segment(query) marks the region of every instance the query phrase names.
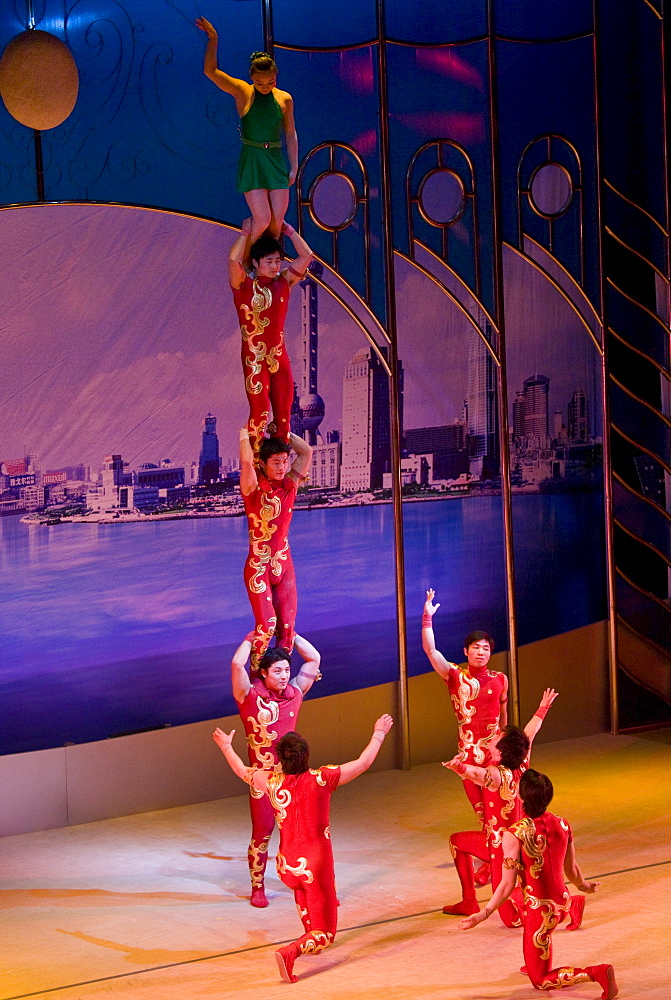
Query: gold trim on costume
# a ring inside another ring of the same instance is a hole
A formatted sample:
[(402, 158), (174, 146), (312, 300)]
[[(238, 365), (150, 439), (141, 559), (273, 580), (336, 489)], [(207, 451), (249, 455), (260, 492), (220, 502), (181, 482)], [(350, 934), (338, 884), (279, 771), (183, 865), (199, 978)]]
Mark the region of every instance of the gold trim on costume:
[(298, 877), (304, 877), (306, 884), (311, 884), (314, 880), (314, 876), (311, 870), (307, 868), (307, 858), (303, 857), (298, 857), (296, 865), (290, 865), (282, 854), (278, 852), (276, 860), (278, 874), (284, 874), (288, 872)]
[[(280, 788), (285, 775), (281, 772), (275, 772), (269, 776), (267, 784), (267, 793), (276, 815), (277, 823), (280, 828), (287, 814), (286, 809), (293, 799), (288, 789)], [(282, 855), (278, 854), (278, 872), (279, 870), (279, 860)]]

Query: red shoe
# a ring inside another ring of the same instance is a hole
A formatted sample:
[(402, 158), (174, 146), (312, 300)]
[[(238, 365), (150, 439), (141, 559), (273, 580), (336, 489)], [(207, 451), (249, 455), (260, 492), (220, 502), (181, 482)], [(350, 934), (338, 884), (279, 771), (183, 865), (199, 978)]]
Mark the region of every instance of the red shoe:
[(520, 973), (524, 975), (528, 975), (528, 971), (526, 965), (524, 965), (520, 967)]
[(294, 983), (298, 981), (298, 977), (294, 975), (292, 971), (295, 960), (297, 956), (297, 950), (295, 944), (291, 944), (279, 949), (275, 951), (275, 956), (281, 977), (286, 983)]
[(567, 926), (567, 930), (572, 931), (579, 929), (582, 923), (585, 904), (585, 895), (571, 895), (569, 914), (570, 921)]
[(488, 884), (491, 879), (491, 868), (489, 862), (483, 862), (474, 874), (474, 882), (476, 886), (482, 887)]
[(253, 887), (250, 899), (250, 904), (255, 907), (259, 908), (263, 908), (269, 905), (268, 901), (266, 897), (264, 887), (260, 886), (261, 887)]
[(603, 964), (598, 966), (588, 967), (586, 970), (591, 979), (602, 987), (603, 991), (601, 995), (601, 1000), (611, 1000), (618, 995), (618, 988), (615, 979), (613, 965)]
[(442, 909), (442, 913), (449, 915), (469, 916), (479, 912), (480, 906), (476, 900), (463, 900), (458, 903), (451, 905), (445, 905)]

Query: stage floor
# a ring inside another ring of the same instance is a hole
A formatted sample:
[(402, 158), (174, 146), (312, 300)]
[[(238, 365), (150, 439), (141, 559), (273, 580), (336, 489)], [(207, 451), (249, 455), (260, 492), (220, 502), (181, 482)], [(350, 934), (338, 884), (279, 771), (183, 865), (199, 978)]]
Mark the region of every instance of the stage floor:
[[(433, 764), (402, 771), (368, 774), (334, 793), (331, 822), (340, 905), (338, 937), (332, 949), (297, 962), (298, 984), (281, 983), (273, 955), (274, 947), (299, 935), (300, 925), (291, 896), (269, 867), (270, 907), (260, 911), (249, 907), (246, 851), (249, 829), (246, 796), (45, 832), (5, 838), (1, 843), (0, 934), (2, 941), (0, 1000), (39, 997), (67, 1000), (211, 1000), (215, 998), (258, 999), (376, 1000), (385, 997), (431, 1000), (531, 1000), (535, 992), (518, 970), (522, 960), (520, 931), (505, 929), (496, 916), (473, 932), (461, 932), (440, 907), (459, 898), (458, 883), (446, 841), (451, 831), (473, 828), (472, 815), (458, 777)], [(671, 731), (635, 736), (599, 736), (536, 746), (532, 764), (550, 775), (556, 788), (552, 809), (570, 820), (584, 876), (603, 880), (599, 893), (588, 898), (582, 930), (555, 932), (555, 964), (614, 964), (621, 997), (667, 1000), (671, 975), (669, 963), (671, 876)], [(601, 996), (596, 984), (588, 983), (562, 994), (578, 999)], [(488, 900), (490, 888), (478, 891), (480, 900)]]

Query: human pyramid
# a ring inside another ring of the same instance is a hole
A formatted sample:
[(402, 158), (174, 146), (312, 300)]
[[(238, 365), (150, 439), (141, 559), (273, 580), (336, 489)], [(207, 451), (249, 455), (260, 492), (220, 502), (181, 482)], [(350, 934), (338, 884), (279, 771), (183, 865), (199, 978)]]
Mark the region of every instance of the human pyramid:
[[(308, 743), (294, 730), (304, 695), (321, 676), (319, 651), (295, 631), (297, 593), (288, 535), (296, 492), (310, 468), (311, 447), (289, 429), (294, 383), (282, 333), (292, 286), (303, 278), (313, 256), (305, 240), (283, 220), (299, 162), (292, 96), (276, 88), (277, 66), (267, 53), (253, 52), (250, 67), (251, 84), (222, 72), (217, 65), (217, 31), (202, 17), (195, 24), (208, 35), (203, 72), (221, 89), (234, 98), (239, 116), (242, 144), (237, 183), (251, 211), (229, 253), (229, 278), (240, 322), (243, 367), (250, 419), (240, 432), (240, 486), (248, 522), (249, 548), (243, 575), (256, 625), (236, 649), (231, 666), (232, 688), (247, 738), (249, 765), (232, 749), (233, 732), (214, 731), (213, 737), (234, 773), (249, 785), (252, 832), (248, 850), (252, 907), (267, 907), (264, 880), (270, 839), (276, 819), (281, 839), (276, 860), (279, 878), (293, 891), (304, 934), (275, 953), (282, 979), (295, 983), (294, 964), (299, 956), (318, 953), (335, 941), (338, 904), (329, 823), (330, 796), (336, 788), (356, 778), (372, 765), (394, 720), (386, 713), (375, 722), (371, 740), (356, 760), (310, 770)], [(436, 648), (433, 630), (434, 590), (428, 590), (422, 622), (422, 645), (434, 669), (446, 681), (458, 724), (458, 754), (443, 765), (460, 776), (479, 823), (478, 831), (453, 833), (449, 842), (462, 890), (462, 900), (442, 908), (446, 914), (463, 916), (458, 926), (466, 931), (498, 911), (506, 927), (523, 927), (524, 972), (536, 989), (556, 989), (592, 981), (601, 986), (604, 1000), (618, 993), (612, 965), (552, 968), (552, 932), (564, 920), (569, 931), (580, 928), (586, 896), (567, 893), (564, 876), (585, 894), (596, 892), (599, 882), (586, 881), (576, 860), (570, 825), (547, 810), (553, 794), (550, 779), (528, 767), (532, 743), (558, 693), (547, 688), (535, 713), (524, 729), (507, 725), (507, 677), (487, 667), (494, 643), (487, 633), (475, 631), (464, 642), (465, 667), (449, 662)], [(287, 271), (281, 274), (281, 234), (291, 241), (297, 256)], [(475, 889), (491, 880), (494, 895), (481, 910)], [(303, 661), (299, 672), (290, 679), (291, 650), (295, 647)], [(281, 133), (285, 135), (289, 170), (281, 153)], [(475, 873), (472, 858), (483, 862)]]

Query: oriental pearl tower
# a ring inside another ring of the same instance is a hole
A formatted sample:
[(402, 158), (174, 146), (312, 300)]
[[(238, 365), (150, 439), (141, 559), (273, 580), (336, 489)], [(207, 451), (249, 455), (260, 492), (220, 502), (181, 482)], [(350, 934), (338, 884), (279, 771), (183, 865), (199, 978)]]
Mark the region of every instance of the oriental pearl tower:
[(323, 419), (325, 412), (324, 401), (317, 391), (318, 367), (318, 286), (311, 273), (319, 277), (324, 272), (320, 263), (314, 261), (310, 270), (300, 282), (302, 293), (302, 357), (301, 392), (299, 403), (303, 433), (306, 440), (312, 446), (317, 445), (317, 430)]

